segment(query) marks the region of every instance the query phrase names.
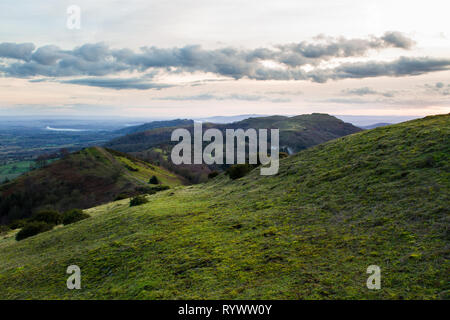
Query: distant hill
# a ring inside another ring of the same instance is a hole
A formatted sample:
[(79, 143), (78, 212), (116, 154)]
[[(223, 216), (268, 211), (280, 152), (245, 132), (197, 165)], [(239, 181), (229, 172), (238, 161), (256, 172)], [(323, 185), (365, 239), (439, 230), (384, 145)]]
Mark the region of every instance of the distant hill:
[(117, 130), (113, 133), (120, 134), (124, 134), (122, 135), (130, 134), (138, 132), (141, 132), (158, 128), (168, 127), (185, 126), (191, 125), (193, 124), (193, 120), (183, 119), (174, 119), (176, 120), (159, 121), (155, 121), (136, 126), (131, 126)]
[(163, 185), (173, 186), (182, 184), (180, 178), (164, 169), (151, 165), (119, 152), (98, 147), (91, 147), (71, 154), (43, 168), (29, 172), (6, 184), (0, 186), (0, 222), (4, 224), (17, 219), (29, 217), (32, 213), (41, 208), (49, 206), (59, 210), (67, 210), (73, 208), (86, 208), (103, 203), (110, 202), (120, 195), (131, 195), (145, 192), (145, 188), (149, 187), (148, 182), (151, 176), (156, 175)]
[[(14, 240), (15, 230), (0, 238), (0, 299), (9, 299), (294, 299), (449, 299), (448, 269), (450, 170), (450, 115), (441, 115), (365, 131), (321, 144), (280, 161), (280, 172), (273, 176), (260, 176), (258, 168), (236, 181), (222, 174), (205, 184), (179, 188), (149, 196), (150, 203), (130, 208), (127, 199), (86, 210), (92, 217), (75, 224), (58, 228), (18, 242)], [(74, 262), (82, 269), (82, 290), (64, 290), (67, 277), (63, 271)], [(381, 290), (369, 290), (366, 286), (369, 265), (378, 265), (381, 271)]]
[(216, 116), (204, 118), (196, 119), (198, 121), (204, 122), (219, 123), (223, 124), (226, 123), (230, 123), (256, 117), (265, 117), (264, 115), (252, 114), (245, 114), (245, 115), (225, 116)]
[(333, 115), (336, 117), (346, 122), (352, 123), (354, 125), (359, 127), (368, 126), (377, 123), (388, 123), (395, 124), (415, 119), (422, 118), (419, 116), (400, 116), (384, 115), (378, 116), (370, 115), (366, 116), (358, 115)]
[[(223, 131), (226, 129), (236, 129), (240, 128), (245, 129), (253, 128), (258, 129), (280, 129), (280, 147), (290, 150), (293, 153), (329, 140), (360, 131), (361, 129), (327, 114), (316, 114), (302, 115), (292, 117), (280, 116), (259, 117), (251, 118), (236, 122), (225, 124), (204, 123), (203, 127), (205, 130), (209, 128), (216, 128)], [(173, 144), (170, 139), (174, 127), (168, 128), (166, 127), (140, 132), (117, 138), (105, 144), (107, 147), (124, 152), (137, 152), (146, 150), (166, 144)], [(192, 133), (193, 129), (193, 124), (176, 126), (189, 129)]]
[(390, 123), (377, 123), (373, 124), (365, 126), (361, 126), (362, 129), (373, 129), (379, 127), (390, 125), (392, 124)]

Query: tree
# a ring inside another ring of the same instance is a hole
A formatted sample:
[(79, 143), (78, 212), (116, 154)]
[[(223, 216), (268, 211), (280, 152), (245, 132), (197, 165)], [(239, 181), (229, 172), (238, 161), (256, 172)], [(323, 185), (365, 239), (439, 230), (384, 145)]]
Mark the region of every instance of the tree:
[(51, 230), (54, 226), (41, 221), (34, 221), (27, 223), (16, 235), (16, 240), (19, 241), (34, 235)]
[(130, 207), (135, 206), (136, 206), (144, 204), (148, 202), (148, 200), (145, 196), (141, 195), (134, 197), (131, 199), (130, 200)]
[(37, 168), (42, 168), (46, 166), (47, 164), (47, 156), (45, 155), (39, 155), (36, 160), (36, 164)]
[(155, 176), (152, 176), (149, 181), (150, 184), (158, 184), (160, 183), (159, 179)]
[(59, 212), (58, 212), (54, 210), (42, 210), (38, 212), (30, 219), (33, 221), (44, 222), (51, 225), (57, 225), (62, 222), (62, 217)]

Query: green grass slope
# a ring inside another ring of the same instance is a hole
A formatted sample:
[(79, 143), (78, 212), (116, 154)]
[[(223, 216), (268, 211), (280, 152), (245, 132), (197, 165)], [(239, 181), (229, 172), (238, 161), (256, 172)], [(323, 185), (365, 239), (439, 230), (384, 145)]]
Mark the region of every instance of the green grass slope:
[(174, 186), (182, 184), (180, 178), (166, 170), (149, 164), (118, 152), (97, 147), (90, 147), (74, 153), (43, 168), (29, 172), (0, 187), (0, 222), (6, 223), (19, 219), (28, 217), (41, 208), (49, 206), (59, 210), (66, 210), (74, 208), (86, 208), (112, 201), (120, 194), (126, 194), (130, 195), (140, 191), (137, 189), (148, 187), (149, 178), (156, 175), (163, 185)]
[[(150, 203), (130, 208), (126, 199), (90, 209), (91, 218), (16, 242), (12, 231), (0, 239), (0, 298), (127, 299), (343, 299), (449, 299), (449, 252), (450, 130), (450, 115), (441, 115), (380, 128), (351, 135), (308, 149), (281, 161), (280, 172), (275, 176), (260, 176), (258, 168), (243, 178), (233, 181), (222, 175), (206, 184), (172, 189), (148, 197)], [(82, 290), (66, 289), (66, 267), (73, 264), (81, 268)], [(368, 290), (366, 268), (374, 264), (381, 267), (381, 290)]]

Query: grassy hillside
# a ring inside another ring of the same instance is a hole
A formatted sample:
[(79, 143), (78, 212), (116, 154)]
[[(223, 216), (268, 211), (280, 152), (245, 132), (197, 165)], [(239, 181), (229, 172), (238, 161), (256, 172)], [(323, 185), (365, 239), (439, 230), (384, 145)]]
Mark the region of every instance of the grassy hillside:
[(98, 147), (91, 147), (72, 154), (43, 168), (29, 172), (10, 182), (0, 187), (0, 222), (6, 223), (19, 219), (28, 217), (41, 208), (50, 206), (59, 210), (67, 210), (73, 208), (86, 208), (112, 201), (120, 194), (126, 194), (131, 195), (148, 186), (149, 179), (154, 175), (158, 177), (162, 184), (170, 186), (181, 185), (181, 180), (177, 176), (159, 167), (154, 166), (121, 153), (112, 150), (108, 150)]
[[(281, 160), (280, 171), (277, 176), (260, 176), (258, 168), (242, 179), (231, 181), (223, 174), (206, 184), (172, 189), (148, 197), (150, 203), (130, 208), (127, 199), (90, 209), (91, 218), (17, 242), (13, 239), (16, 231), (6, 234), (0, 241), (0, 298), (59, 298), (70, 299), (79, 298), (172, 299), (176, 298), (307, 299), (438, 299), (449, 298), (449, 265), (450, 141), (450, 115), (442, 115), (362, 132), (334, 140), (301, 152), (294, 156)], [(66, 290), (66, 267), (72, 264), (79, 265), (82, 273), (82, 290)], [(381, 267), (381, 290), (373, 291), (366, 288), (366, 268), (373, 264)]]
[[(346, 135), (360, 131), (361, 129), (327, 114), (311, 114), (307, 115), (301, 115), (293, 117), (277, 116), (251, 118), (229, 124), (220, 124), (206, 123), (203, 125), (204, 129), (212, 128), (216, 128), (225, 132), (225, 129), (247, 129), (251, 128), (258, 129), (272, 129), (276, 128), (280, 130), (280, 147), (285, 148), (289, 148), (294, 152)], [(162, 145), (171, 144), (170, 138), (175, 127), (166, 127), (136, 133), (114, 139), (106, 144), (107, 147), (124, 152), (137, 152), (159, 147)], [(176, 126), (186, 128), (193, 132), (193, 124), (188, 125), (187, 124)]]

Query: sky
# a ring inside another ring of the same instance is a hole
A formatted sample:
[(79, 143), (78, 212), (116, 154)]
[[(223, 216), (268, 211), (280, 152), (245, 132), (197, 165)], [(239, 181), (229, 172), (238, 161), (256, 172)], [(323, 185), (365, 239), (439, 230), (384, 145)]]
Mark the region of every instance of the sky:
[[(116, 1), (58, 0), (1, 0), (0, 5), (0, 115), (55, 115), (143, 117), (199, 117), (246, 114), (276, 114), (291, 115), (318, 112), (340, 115), (360, 115), (423, 116), (450, 112), (450, 2), (431, 0), (425, 1), (409, 0), (346, 1), (326, 0), (305, 1), (227, 0)], [(79, 9), (79, 20), (73, 6)]]

